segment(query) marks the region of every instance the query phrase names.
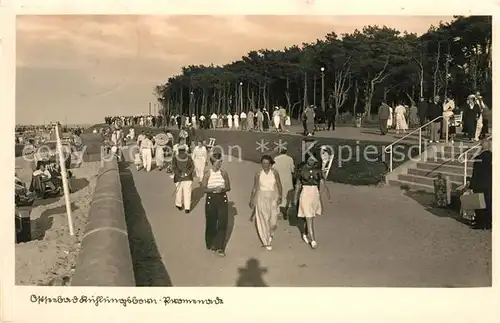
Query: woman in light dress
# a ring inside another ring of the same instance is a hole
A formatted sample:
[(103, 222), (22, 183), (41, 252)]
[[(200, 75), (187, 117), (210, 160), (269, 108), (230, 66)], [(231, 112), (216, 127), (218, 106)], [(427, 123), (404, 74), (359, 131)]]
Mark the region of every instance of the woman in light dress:
[(152, 141), (152, 136), (148, 133), (143, 140), (141, 142), (140, 147), (141, 155), (143, 163), (143, 167), (147, 172), (151, 171), (152, 161), (152, 150), (154, 146), (153, 142)]
[(292, 204), (293, 200), (294, 187), (293, 182), (293, 175), (295, 171), (295, 166), (293, 158), (287, 155), (287, 148), (283, 148), (279, 151), (279, 155), (275, 159), (275, 163), (273, 167), (278, 173), (281, 181), (282, 187), (282, 197), (280, 206), (280, 213), (284, 219), (287, 219), (288, 212), (289, 208)]
[(208, 158), (208, 153), (206, 148), (201, 140), (197, 140), (197, 145), (193, 150), (192, 157), (194, 164), (195, 170), (195, 174), (200, 183), (201, 182), (203, 178), (204, 173)]
[(407, 132), (405, 131), (408, 130), (408, 125), (406, 119), (406, 109), (403, 105), (399, 104), (395, 109), (394, 114), (395, 112), (396, 126), (396, 133), (399, 134), (401, 130), (403, 134)]
[(240, 125), (239, 124), (239, 116), (236, 112), (233, 116), (234, 126), (235, 129), (239, 129)]
[(310, 245), (314, 250), (317, 246), (314, 228), (314, 218), (322, 214), (322, 206), (320, 193), (322, 188), (326, 189), (327, 196), (330, 201), (329, 192), (326, 187), (324, 178), (322, 173), (320, 161), (321, 159), (320, 154), (317, 152), (312, 155), (309, 155), (305, 163), (298, 171), (294, 201), (298, 202), (298, 212), (297, 217), (305, 220), (301, 229), (303, 241)]
[(289, 132), (289, 129), (288, 129), (291, 125), (291, 119), (289, 115), (287, 115), (285, 116), (284, 127), (285, 125), (284, 130), (285, 132)]
[(393, 120), (394, 110), (390, 105), (389, 108), (389, 118), (387, 120), (387, 128), (390, 129), (393, 127)]
[(163, 169), (165, 161), (165, 152), (167, 148), (167, 144), (169, 139), (165, 133), (161, 132), (154, 137), (154, 144), (155, 156), (156, 166), (159, 171)]
[(276, 132), (279, 132), (280, 128), (280, 116), (279, 107), (275, 107), (275, 109), (273, 113), (273, 122)]
[(233, 125), (233, 117), (230, 111), (227, 116), (227, 121), (229, 130), (230, 129), (232, 129)]
[(261, 163), (262, 169), (255, 174), (253, 187), (249, 204), (251, 209), (253, 210), (251, 220), (255, 219), (258, 233), (263, 245), (268, 251), (272, 251), (272, 240), (277, 227), (279, 208), (282, 198), (282, 185), (278, 171), (272, 168), (274, 162), (271, 156), (264, 154), (261, 158)]

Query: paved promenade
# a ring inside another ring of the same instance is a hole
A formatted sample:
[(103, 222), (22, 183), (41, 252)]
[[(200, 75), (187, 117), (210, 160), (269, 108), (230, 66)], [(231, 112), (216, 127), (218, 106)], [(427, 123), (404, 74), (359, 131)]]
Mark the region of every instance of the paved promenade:
[(220, 258), (204, 248), (204, 200), (196, 184), (193, 192), (195, 207), (189, 216), (177, 210), (173, 203), (174, 183), (165, 172), (138, 172), (133, 165), (123, 167), (122, 172), (124, 197), (138, 284), (143, 285), (170, 286), (287, 286), (446, 287), (487, 286), (491, 284), (491, 232), (473, 231), (453, 218), (424, 206), (395, 187), (360, 187), (328, 183), (333, 198), (330, 204), (325, 204), (325, 214), (316, 221), (318, 249), (313, 250), (301, 240), (298, 229), (281, 219), (271, 253), (262, 248), (253, 223), (249, 221), (248, 203), (253, 176), (259, 166), (251, 162), (226, 161), (224, 165), (231, 179), (232, 189), (229, 194), (232, 231), (225, 258)]

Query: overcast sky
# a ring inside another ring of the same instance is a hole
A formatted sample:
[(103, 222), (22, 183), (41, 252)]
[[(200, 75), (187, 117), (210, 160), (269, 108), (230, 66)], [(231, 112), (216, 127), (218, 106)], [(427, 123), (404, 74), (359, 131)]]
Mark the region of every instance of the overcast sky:
[(332, 31), (340, 34), (359, 29), (366, 25), (383, 25), (420, 34), (426, 31), (432, 24), (436, 25), (441, 21), (450, 21), (452, 16), (90, 16), (19, 16), (17, 23), (16, 123), (41, 123), (55, 120), (86, 124), (102, 122), (105, 115), (134, 115), (148, 112), (148, 102), (155, 102), (153, 88), (167, 80), (169, 76), (179, 73), (182, 65), (223, 64), (239, 59), (252, 49), (268, 48), (278, 49), (295, 44), (314, 41)]

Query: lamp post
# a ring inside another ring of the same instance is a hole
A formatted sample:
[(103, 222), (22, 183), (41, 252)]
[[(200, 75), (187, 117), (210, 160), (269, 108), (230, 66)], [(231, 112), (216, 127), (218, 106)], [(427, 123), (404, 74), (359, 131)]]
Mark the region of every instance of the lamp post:
[(192, 115), (194, 111), (194, 106), (193, 108), (194, 102), (194, 93), (192, 90), (190, 93), (190, 100), (189, 115)]
[(323, 67), (321, 67), (321, 81), (322, 91), (321, 102), (321, 106), (323, 113), (325, 110), (325, 106), (324, 89), (324, 74), (325, 68)]
[(243, 82), (240, 82), (239, 85), (239, 95), (240, 107), (240, 112), (239, 110), (240, 114), (243, 110), (243, 101), (242, 90)]

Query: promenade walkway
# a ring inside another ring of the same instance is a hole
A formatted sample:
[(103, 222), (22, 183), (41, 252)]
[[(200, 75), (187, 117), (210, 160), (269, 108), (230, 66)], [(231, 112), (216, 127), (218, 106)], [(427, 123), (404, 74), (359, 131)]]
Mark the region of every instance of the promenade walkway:
[(275, 239), (273, 251), (269, 252), (262, 248), (253, 223), (249, 221), (248, 203), (253, 176), (260, 166), (250, 162), (226, 161), (224, 165), (231, 178), (233, 188), (229, 194), (232, 231), (225, 258), (220, 258), (204, 248), (204, 200), (196, 184), (193, 194), (195, 207), (189, 216), (177, 210), (173, 203), (174, 183), (166, 173), (155, 171), (149, 173), (135, 170), (134, 165), (122, 167), (122, 182), (138, 285), (173, 286), (277, 286), (412, 287), (450, 287), (487, 286), (491, 284), (491, 232), (473, 231), (452, 218), (428, 209), (396, 187), (362, 187), (328, 183), (333, 197), (331, 203), (325, 205), (325, 214), (317, 220), (316, 228), (319, 247), (314, 251), (301, 240), (297, 228), (281, 219)]

